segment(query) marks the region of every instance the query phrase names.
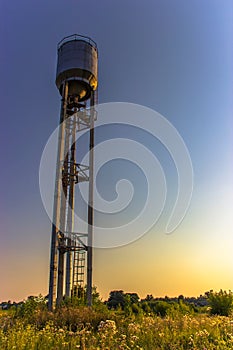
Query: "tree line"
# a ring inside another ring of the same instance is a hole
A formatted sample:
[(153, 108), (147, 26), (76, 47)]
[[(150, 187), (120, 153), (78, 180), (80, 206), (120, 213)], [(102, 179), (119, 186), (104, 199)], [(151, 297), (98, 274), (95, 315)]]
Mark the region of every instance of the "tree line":
[[(232, 291), (226, 291), (221, 289), (218, 293), (211, 290), (198, 297), (184, 297), (182, 294), (177, 297), (154, 297), (148, 294), (145, 299), (140, 299), (137, 293), (126, 293), (122, 290), (117, 290), (111, 291), (107, 300), (103, 302), (95, 286), (93, 289), (93, 301), (94, 305), (104, 305), (110, 310), (118, 310), (124, 313), (126, 316), (132, 314), (154, 314), (163, 317), (175, 310), (184, 314), (202, 312), (207, 312), (213, 315), (230, 316), (233, 312), (233, 295)], [(0, 303), (0, 306), (4, 311), (13, 307), (21, 310), (23, 314), (25, 310), (32, 310), (39, 305), (46, 305), (48, 301), (48, 296), (44, 297), (41, 295), (37, 296), (29, 296), (26, 301), (22, 301), (18, 303), (9, 301)], [(73, 294), (71, 298), (64, 298), (62, 305), (64, 306), (75, 307), (86, 305), (86, 290), (84, 287), (83, 290)]]
[(147, 313), (154, 313), (160, 316), (164, 316), (173, 309), (177, 309), (184, 313), (205, 312), (209, 310), (210, 314), (225, 316), (229, 316), (233, 310), (233, 295), (232, 291), (226, 291), (220, 290), (218, 293), (211, 290), (198, 297), (185, 297), (181, 295), (172, 298), (167, 296), (154, 298), (153, 295), (147, 295), (145, 299), (140, 299), (137, 293), (126, 293), (122, 290), (116, 290), (110, 292), (108, 300), (105, 303), (109, 309), (119, 309), (123, 310), (127, 313), (138, 313), (142, 312)]

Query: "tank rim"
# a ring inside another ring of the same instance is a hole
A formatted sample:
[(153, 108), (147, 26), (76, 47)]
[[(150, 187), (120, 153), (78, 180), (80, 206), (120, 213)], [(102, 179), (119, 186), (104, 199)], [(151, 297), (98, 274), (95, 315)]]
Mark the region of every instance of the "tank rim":
[(91, 45), (93, 47), (97, 50), (97, 45), (95, 41), (90, 38), (90, 37), (77, 34), (73, 34), (65, 37), (58, 43), (57, 48), (59, 50), (63, 44), (64, 44), (71, 41), (84, 41)]

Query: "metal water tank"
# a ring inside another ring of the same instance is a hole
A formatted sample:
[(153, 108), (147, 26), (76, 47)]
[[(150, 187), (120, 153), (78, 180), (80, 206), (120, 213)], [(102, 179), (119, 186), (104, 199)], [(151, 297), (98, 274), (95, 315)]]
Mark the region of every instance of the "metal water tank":
[(58, 45), (58, 58), (57, 65), (56, 84), (61, 94), (62, 92), (62, 86), (65, 81), (68, 81), (68, 95), (77, 96), (80, 101), (84, 101), (90, 98), (91, 92), (92, 90), (96, 90), (98, 82), (97, 73), (97, 65), (98, 55), (96, 43), (92, 40), (90, 38), (74, 34), (63, 39)]

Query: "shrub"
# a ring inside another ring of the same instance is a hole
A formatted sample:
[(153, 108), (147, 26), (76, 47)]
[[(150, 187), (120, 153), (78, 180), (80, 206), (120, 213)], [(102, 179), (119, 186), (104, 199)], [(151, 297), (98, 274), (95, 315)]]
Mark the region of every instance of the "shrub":
[(59, 308), (55, 311), (53, 321), (54, 319), (54, 325), (60, 328), (65, 328), (71, 330), (75, 332), (82, 329), (86, 327), (90, 327), (96, 330), (98, 325), (101, 321), (104, 321), (109, 318), (109, 310), (106, 308), (102, 308), (102, 310), (81, 306), (77, 308), (73, 307), (68, 307), (64, 306), (64, 307)]
[(213, 314), (224, 316), (229, 316), (231, 313), (233, 309), (233, 293), (230, 291), (228, 292), (221, 290), (219, 292), (215, 292), (211, 291), (208, 293), (206, 293), (210, 307), (210, 311), (212, 315)]
[(40, 295), (37, 297), (28, 297), (28, 298), (24, 303), (19, 306), (19, 308), (16, 313), (17, 315), (18, 316), (24, 319), (25, 321), (34, 323), (34, 317), (35, 313), (44, 310), (46, 313), (47, 311), (47, 307), (45, 298)]
[(150, 303), (150, 306), (152, 310), (155, 314), (159, 316), (164, 317), (166, 316), (168, 311), (171, 307), (169, 303), (164, 301), (154, 301)]

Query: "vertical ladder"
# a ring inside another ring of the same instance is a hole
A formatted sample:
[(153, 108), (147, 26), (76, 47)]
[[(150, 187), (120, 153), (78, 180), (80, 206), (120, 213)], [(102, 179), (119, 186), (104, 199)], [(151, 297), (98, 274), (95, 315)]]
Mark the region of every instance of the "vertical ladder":
[(78, 293), (79, 290), (83, 290), (84, 286), (85, 262), (86, 249), (85, 251), (84, 247), (79, 244), (76, 248), (74, 252), (73, 267), (73, 292), (72, 294), (76, 296), (81, 297)]

